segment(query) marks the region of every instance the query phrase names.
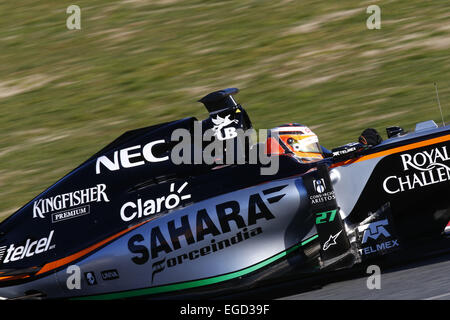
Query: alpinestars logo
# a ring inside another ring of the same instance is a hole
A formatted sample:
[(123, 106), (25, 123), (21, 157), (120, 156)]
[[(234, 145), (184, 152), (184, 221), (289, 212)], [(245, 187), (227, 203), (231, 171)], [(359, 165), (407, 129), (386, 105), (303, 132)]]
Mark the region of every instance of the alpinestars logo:
[[(435, 148), (429, 151), (424, 151), (411, 154), (407, 153), (400, 155), (400, 156), (405, 174), (400, 176), (390, 176), (385, 179), (383, 183), (383, 189), (390, 194), (394, 194), (443, 182), (450, 181), (450, 167), (446, 164), (444, 162), (450, 161), (446, 146)], [(415, 170), (417, 172), (412, 172), (411, 170)]]
[[(231, 139), (237, 137), (237, 135), (236, 128), (232, 127), (224, 128), (226, 127), (233, 123), (238, 123), (238, 120), (231, 120), (229, 119), (231, 115), (227, 115), (224, 119), (218, 115), (217, 115), (216, 119), (212, 118), (212, 123), (213, 121), (214, 125), (212, 129), (217, 139), (222, 141), (224, 140)], [(222, 133), (222, 128), (225, 134), (224, 136)]]
[(183, 194), (183, 192), (187, 186), (189, 182), (184, 182), (180, 187), (176, 188), (175, 183), (170, 184), (170, 191), (169, 195), (153, 199), (144, 200), (140, 198), (135, 201), (137, 202), (128, 202), (124, 204), (121, 208), (120, 212), (120, 216), (123, 221), (127, 222), (137, 218), (140, 218), (161, 212), (167, 210), (171, 210), (179, 206), (182, 201), (187, 200), (191, 198), (190, 194)]
[(324, 244), (323, 251), (325, 251), (327, 250), (332, 246), (337, 244), (336, 241), (339, 236), (342, 233), (343, 229), (336, 234), (334, 235), (330, 235), (330, 237)]

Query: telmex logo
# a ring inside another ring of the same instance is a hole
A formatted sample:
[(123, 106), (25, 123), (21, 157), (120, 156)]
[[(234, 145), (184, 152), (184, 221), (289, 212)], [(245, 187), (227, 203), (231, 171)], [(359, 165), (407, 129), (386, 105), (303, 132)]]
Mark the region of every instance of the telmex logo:
[[(103, 166), (110, 171), (116, 171), (122, 168), (130, 168), (139, 166), (143, 165), (147, 162), (152, 163), (165, 161), (170, 158), (167, 156), (159, 158), (154, 156), (153, 151), (154, 146), (165, 143), (165, 140), (159, 140), (148, 143), (142, 147), (138, 145), (115, 151), (113, 155), (113, 161), (106, 156), (102, 156), (97, 158), (96, 165), (96, 174), (101, 174), (101, 167)], [(138, 158), (142, 159), (142, 156), (146, 161), (142, 160), (134, 161)]]
[[(47, 237), (44, 237), (38, 240), (31, 241), (31, 239), (27, 239), (24, 246), (17, 246), (17, 247), (13, 244), (10, 245), (6, 251), (6, 255), (3, 261), (4, 264), (11, 262), (18, 261), (47, 251), (54, 248), (54, 245), (50, 247), (53, 234), (54, 234), (54, 230), (52, 230)], [(3, 246), (0, 250), (4, 250)]]
[(362, 244), (365, 244), (368, 240), (370, 238), (376, 240), (382, 235), (387, 238), (391, 236), (389, 232), (386, 230), (385, 226), (386, 226), (390, 225), (387, 219), (377, 221), (369, 224), (358, 227), (358, 231), (360, 232), (364, 232), (363, 238), (362, 240)]
[(176, 208), (180, 204), (181, 200), (185, 200), (191, 198), (190, 194), (185, 195), (181, 195), (185, 188), (189, 184), (186, 182), (175, 191), (175, 183), (170, 184), (170, 193), (168, 196), (164, 196), (154, 199), (149, 199), (144, 201), (140, 198), (135, 202), (127, 202), (121, 207), (120, 214), (122, 220), (127, 222), (133, 220), (133, 219), (158, 213), (165, 210), (170, 210)]

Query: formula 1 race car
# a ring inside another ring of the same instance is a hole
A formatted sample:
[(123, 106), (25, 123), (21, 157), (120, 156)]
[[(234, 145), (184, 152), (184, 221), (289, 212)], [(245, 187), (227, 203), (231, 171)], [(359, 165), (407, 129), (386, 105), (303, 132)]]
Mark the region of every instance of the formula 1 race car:
[[(434, 121), (420, 122), (411, 133), (397, 127), (387, 128), (388, 138), (377, 145), (353, 143), (334, 149), (321, 160), (311, 163), (300, 163), (290, 155), (277, 155), (278, 169), (270, 174), (262, 174), (269, 164), (250, 160), (250, 153), (264, 154), (263, 147), (246, 136), (237, 143), (239, 129), (245, 132), (253, 128), (245, 109), (232, 98), (239, 90), (231, 88), (209, 94), (200, 100), (211, 115), (203, 121), (189, 118), (130, 131), (125, 133), (46, 190), (0, 224), (0, 297), (8, 299), (36, 298), (113, 299), (136, 298), (164, 299), (198, 297), (244, 296), (247, 290), (295, 278), (308, 278), (354, 267), (380, 259), (391, 260), (403, 253), (417, 254), (448, 246), (445, 230), (450, 218), (450, 126), (438, 127)], [(211, 142), (236, 142), (211, 153), (213, 162), (196, 161), (195, 156), (204, 151), (210, 144), (191, 142), (180, 154), (186, 161), (175, 161), (173, 156), (179, 145), (173, 138), (175, 132), (188, 132), (194, 137), (211, 131)], [(222, 161), (230, 154), (235, 161), (228, 165)]]

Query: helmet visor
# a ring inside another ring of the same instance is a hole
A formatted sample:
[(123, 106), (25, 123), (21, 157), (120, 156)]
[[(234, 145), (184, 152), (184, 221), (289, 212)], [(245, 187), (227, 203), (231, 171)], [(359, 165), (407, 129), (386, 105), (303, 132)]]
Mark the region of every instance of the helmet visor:
[(308, 135), (310, 136), (290, 134), (288, 135), (280, 135), (280, 138), (284, 143), (287, 148), (297, 156), (306, 160), (316, 161), (323, 158), (322, 150), (316, 135)]

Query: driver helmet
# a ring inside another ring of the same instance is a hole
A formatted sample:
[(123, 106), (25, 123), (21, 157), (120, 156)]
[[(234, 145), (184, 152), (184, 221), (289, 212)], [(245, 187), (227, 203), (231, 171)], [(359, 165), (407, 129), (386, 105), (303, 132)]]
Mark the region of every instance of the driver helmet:
[(294, 157), (302, 163), (309, 163), (318, 161), (324, 158), (322, 150), (317, 135), (310, 130), (307, 126), (296, 123), (291, 123), (287, 124), (284, 124), (272, 129), (268, 130), (266, 145), (266, 153), (273, 155), (289, 155)]

